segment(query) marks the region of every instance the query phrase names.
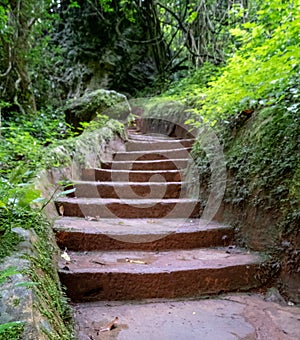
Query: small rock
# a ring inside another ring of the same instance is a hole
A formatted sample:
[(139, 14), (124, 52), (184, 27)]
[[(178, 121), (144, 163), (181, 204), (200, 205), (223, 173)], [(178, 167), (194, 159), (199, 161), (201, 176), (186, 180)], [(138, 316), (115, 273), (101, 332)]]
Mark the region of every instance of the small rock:
[(286, 303), (284, 299), (279, 292), (275, 287), (273, 287), (269, 289), (266, 294), (265, 301), (271, 302), (278, 303), (282, 305), (285, 305)]

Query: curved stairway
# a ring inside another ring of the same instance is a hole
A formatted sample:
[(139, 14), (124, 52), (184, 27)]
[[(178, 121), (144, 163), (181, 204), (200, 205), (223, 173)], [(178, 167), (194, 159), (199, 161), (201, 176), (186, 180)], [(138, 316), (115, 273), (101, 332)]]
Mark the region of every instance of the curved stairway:
[(74, 182), (75, 192), (73, 196), (59, 199), (56, 203), (58, 207), (63, 205), (63, 215), (55, 221), (55, 230), (57, 242), (62, 250), (67, 249), (70, 261), (61, 259), (59, 265), (59, 273), (61, 281), (66, 287), (68, 296), (74, 301), (117, 300), (128, 300), (152, 298), (165, 298), (192, 297), (229, 291), (246, 290), (259, 286), (261, 283), (256, 273), (263, 260), (258, 254), (236, 249), (229, 251), (227, 246), (233, 243), (233, 231), (231, 227), (212, 222), (208, 223), (199, 219), (199, 204), (197, 199), (189, 196), (184, 170), (191, 159), (189, 155), (193, 140), (189, 139), (175, 139), (141, 135), (131, 130), (125, 152), (117, 153), (112, 162), (103, 164), (101, 169), (83, 169), (82, 180)]

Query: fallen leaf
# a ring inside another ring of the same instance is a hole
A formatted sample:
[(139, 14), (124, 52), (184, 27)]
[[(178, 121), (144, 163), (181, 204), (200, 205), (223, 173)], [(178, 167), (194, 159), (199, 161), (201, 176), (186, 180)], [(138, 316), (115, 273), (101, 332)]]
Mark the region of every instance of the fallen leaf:
[(59, 214), (62, 216), (64, 216), (64, 206), (62, 205), (60, 206), (59, 207)]
[(147, 264), (147, 262), (141, 260), (137, 260), (125, 258), (127, 259), (125, 261), (129, 263), (140, 264)]
[(71, 259), (67, 252), (67, 249), (65, 249), (63, 253), (62, 252), (61, 256), (67, 263), (71, 262)]
[(156, 222), (153, 220), (148, 220), (147, 223), (152, 224)]
[(124, 222), (120, 221), (117, 223), (120, 225), (124, 225)]
[(98, 216), (94, 217), (92, 216), (85, 216), (85, 219), (89, 221), (98, 221), (97, 217), (100, 219), (100, 217)]
[(115, 317), (114, 320), (107, 325), (100, 329), (99, 332), (103, 332), (110, 331), (116, 327), (115, 323), (116, 324), (118, 320), (118, 317)]

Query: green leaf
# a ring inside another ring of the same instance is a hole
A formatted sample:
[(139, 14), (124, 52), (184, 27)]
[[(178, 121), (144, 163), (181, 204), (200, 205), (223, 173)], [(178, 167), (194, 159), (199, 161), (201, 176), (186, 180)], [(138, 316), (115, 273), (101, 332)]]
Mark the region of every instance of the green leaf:
[(29, 288), (34, 286), (38, 286), (40, 284), (37, 282), (18, 282), (20, 283), (16, 283), (15, 286), (16, 287), (25, 287)]
[(77, 1), (71, 1), (70, 5), (68, 7), (69, 9), (74, 8), (80, 8), (80, 6)]
[(6, 204), (2, 201), (0, 201), (0, 208), (6, 208)]
[(15, 322), (11, 322), (3, 324), (0, 325), (0, 334), (12, 329), (15, 327), (19, 327), (24, 325), (24, 322), (18, 321), (13, 321)]
[(18, 274), (19, 274), (19, 272), (16, 267), (11, 266), (11, 267), (8, 268), (2, 271), (0, 271), (0, 285), (4, 283), (6, 279), (10, 277), (11, 276)]
[(76, 188), (74, 188), (72, 189), (66, 190), (61, 192), (57, 194), (57, 197), (64, 196), (62, 195), (67, 195), (71, 193), (75, 192)]
[(187, 21), (188, 25), (189, 24), (193, 23), (196, 19), (198, 15), (198, 12), (197, 11), (193, 11), (189, 16), (186, 21)]

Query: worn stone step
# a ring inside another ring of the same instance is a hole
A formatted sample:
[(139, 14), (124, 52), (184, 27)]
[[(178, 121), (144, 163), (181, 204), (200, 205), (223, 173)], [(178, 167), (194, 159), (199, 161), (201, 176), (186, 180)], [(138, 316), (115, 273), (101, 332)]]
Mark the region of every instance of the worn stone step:
[(176, 140), (172, 139), (168, 140), (161, 140), (160, 141), (154, 140), (155, 141), (143, 140), (138, 141), (134, 140), (131, 140), (126, 143), (126, 150), (129, 151), (134, 151), (153, 150), (159, 150), (176, 149), (185, 147), (186, 148), (190, 148), (193, 144), (195, 140), (193, 139), (181, 139), (183, 140), (178, 139)]
[(132, 171), (128, 170), (122, 170), (100, 169), (83, 169), (81, 177), (84, 181), (109, 181), (132, 182), (159, 182), (163, 181), (170, 182), (179, 182), (183, 176), (182, 175), (182, 171), (178, 170), (136, 170)]
[(88, 220), (83, 218), (71, 217), (64, 217), (56, 220), (54, 228), (56, 236), (57, 243), (61, 249), (65, 249), (77, 251), (112, 250), (151, 250), (158, 251), (174, 249), (189, 249), (205, 247), (227, 246), (232, 243), (234, 231), (232, 227), (220, 224), (216, 222), (209, 222), (199, 219), (112, 219)]
[(131, 161), (114, 161), (101, 164), (103, 169), (124, 170), (179, 170), (184, 169), (187, 167), (189, 160), (187, 159), (169, 159), (165, 160), (161, 160)]
[(56, 207), (63, 206), (63, 212), (64, 216), (70, 216), (85, 217), (90, 216), (102, 218), (179, 218), (196, 217), (199, 215), (200, 205), (198, 201), (194, 199), (114, 199), (80, 198), (71, 198), (68, 197), (56, 199)]
[(225, 248), (221, 249), (209, 249), (175, 250), (163, 252), (123, 251), (95, 252), (68, 252), (72, 262), (66, 263), (62, 258), (59, 264), (59, 273), (62, 283), (66, 286), (68, 296), (74, 301), (113, 300), (132, 300), (150, 298), (170, 298), (197, 297), (203, 295), (240, 290), (247, 290), (261, 285), (262, 275), (267, 275), (265, 269), (262, 274), (258, 269), (264, 260), (258, 254), (242, 252), (228, 255)]
[(135, 133), (137, 132), (127, 130), (128, 139), (132, 141), (144, 141), (148, 142), (171, 141), (177, 141), (181, 140), (181, 138), (175, 137), (171, 137), (165, 134), (155, 133), (146, 133), (148, 134), (140, 133)]
[(118, 152), (113, 155), (113, 160), (116, 161), (131, 161), (140, 160), (138, 161), (147, 160), (159, 160), (178, 159), (191, 158), (190, 154), (189, 153), (191, 149), (192, 148), (181, 148), (179, 149), (156, 150), (147, 150), (122, 152)]
[[(105, 301), (74, 303), (72, 304), (78, 327), (78, 339), (84, 340), (97, 339), (142, 340), (239, 340), (293, 340), (300, 339), (300, 329), (299, 325), (300, 315), (300, 307), (290, 306), (286, 303), (275, 303), (274, 295), (267, 294), (259, 293), (232, 293), (225, 296), (215, 296), (208, 299), (148, 299), (140, 301)], [(115, 329), (103, 334), (100, 338), (97, 331), (111, 322), (117, 314), (119, 320)]]
[(90, 198), (114, 198), (127, 199), (150, 198), (175, 198), (186, 197), (187, 193), (188, 183), (178, 182), (110, 182), (74, 181), (72, 186), (76, 191), (69, 196), (79, 198), (83, 197)]

